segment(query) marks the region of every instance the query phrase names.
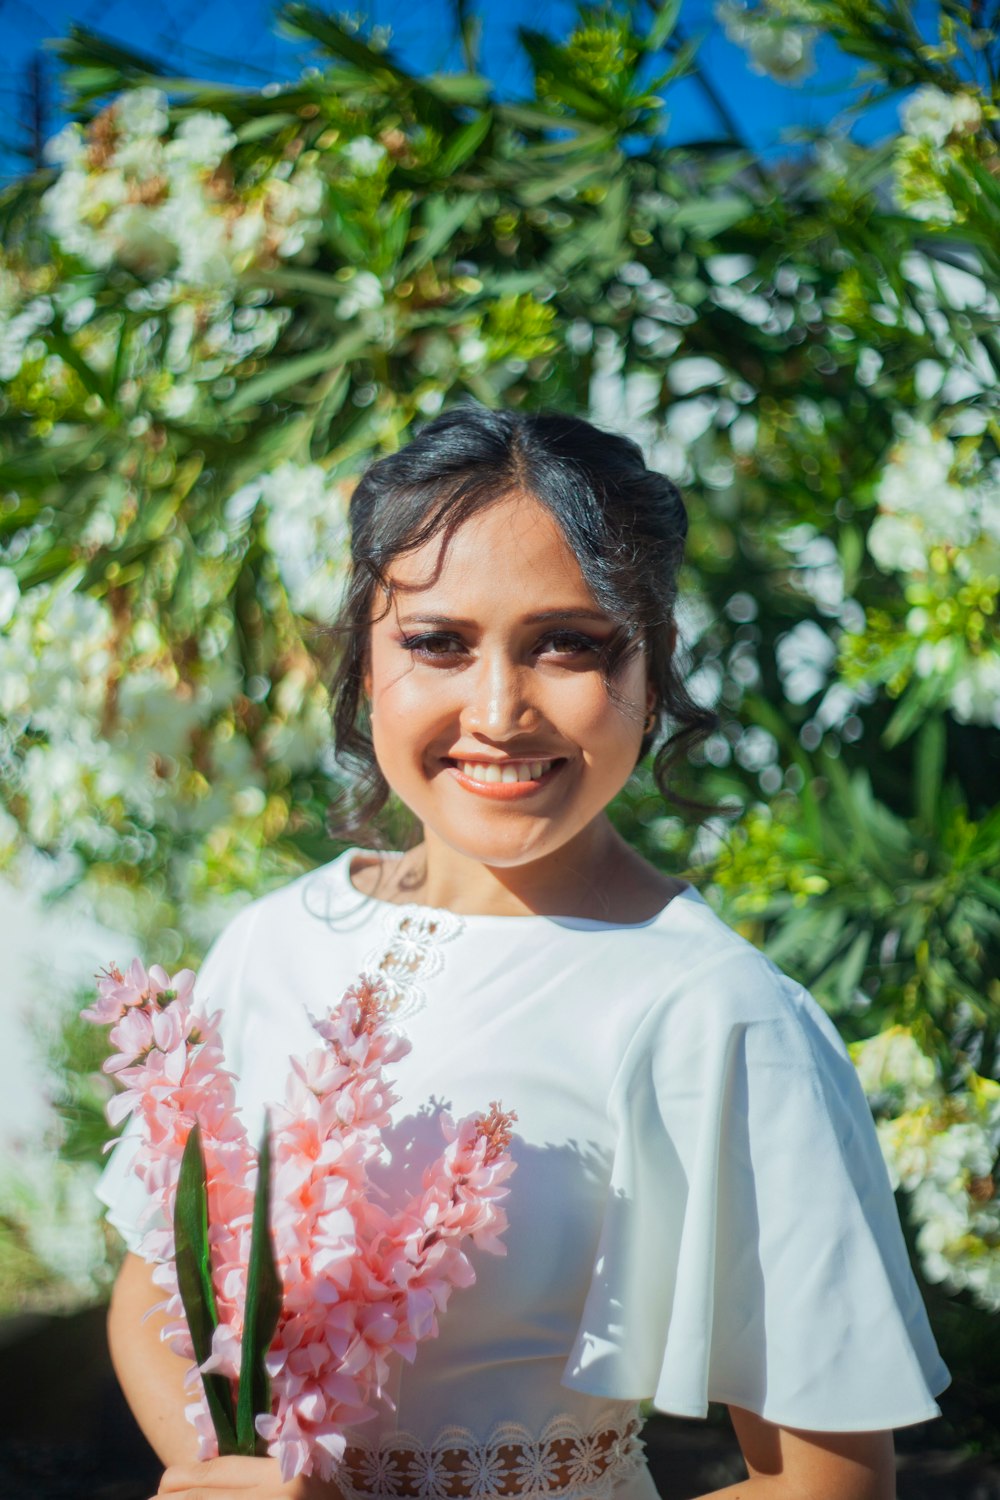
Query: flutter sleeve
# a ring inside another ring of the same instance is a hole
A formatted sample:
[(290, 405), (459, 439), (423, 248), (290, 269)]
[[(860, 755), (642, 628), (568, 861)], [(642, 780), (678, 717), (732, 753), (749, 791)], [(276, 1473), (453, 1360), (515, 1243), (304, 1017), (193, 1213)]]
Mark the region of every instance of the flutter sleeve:
[[(250, 933), (255, 919), (255, 904), (243, 909), (226, 925), (210, 947), (198, 972), (196, 993), (203, 1008), (209, 1011), (222, 1010), (220, 1028), (227, 1069), (238, 1074), (241, 1066), (239, 1051), (244, 974)], [(130, 1169), (139, 1137), (130, 1122), (111, 1152), (106, 1166), (95, 1186), (96, 1195), (106, 1206), (106, 1219), (118, 1232), (131, 1252), (138, 1253), (143, 1235), (151, 1228), (163, 1226), (149, 1213), (150, 1203), (144, 1186)]]
[(949, 1382), (911, 1268), (869, 1108), (842, 1040), (814, 999), (747, 944), (702, 966), (694, 980), (647, 1016), (619, 1071), (611, 1104), (618, 1134), (609, 1199), (589, 1295), (563, 1382), (574, 1389), (621, 1399), (650, 1399), (661, 1411), (704, 1417), (710, 1401), (742, 1406), (780, 1425), (823, 1431), (862, 1431), (905, 1426), (940, 1414), (934, 1398)]

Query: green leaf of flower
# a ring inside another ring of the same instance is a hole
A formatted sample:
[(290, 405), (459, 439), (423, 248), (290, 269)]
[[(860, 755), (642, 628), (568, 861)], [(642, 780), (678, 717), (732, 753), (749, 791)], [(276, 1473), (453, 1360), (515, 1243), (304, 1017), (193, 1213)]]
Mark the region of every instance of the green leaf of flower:
[[(174, 1214), (175, 1262), (179, 1289), (197, 1361), (203, 1364), (211, 1355), (213, 1334), (219, 1320), (211, 1276), (211, 1261), (208, 1233), (206, 1174), (199, 1127), (196, 1121), (188, 1137), (181, 1160)], [(238, 1451), (234, 1424), (232, 1394), (228, 1380), (217, 1374), (203, 1374), (201, 1378), (218, 1440), (220, 1454), (233, 1454)]]
[(265, 1357), (273, 1339), (282, 1307), (282, 1289), (274, 1257), (270, 1225), (270, 1139), (269, 1120), (266, 1116), (258, 1154), (258, 1175), (256, 1187), (247, 1280), (237, 1413), (237, 1434), (240, 1452), (253, 1456), (256, 1446), (255, 1416), (270, 1411), (270, 1383), (265, 1366)]

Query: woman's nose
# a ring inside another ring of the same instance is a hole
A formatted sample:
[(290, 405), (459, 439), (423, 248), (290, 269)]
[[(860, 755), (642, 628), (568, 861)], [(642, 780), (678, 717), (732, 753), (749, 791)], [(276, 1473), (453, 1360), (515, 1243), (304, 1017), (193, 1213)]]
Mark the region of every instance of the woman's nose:
[(471, 690), (467, 710), (468, 727), (496, 739), (521, 733), (533, 726), (537, 718), (537, 711), (531, 699), (528, 669), (504, 656), (483, 657), (471, 679), (466, 678)]

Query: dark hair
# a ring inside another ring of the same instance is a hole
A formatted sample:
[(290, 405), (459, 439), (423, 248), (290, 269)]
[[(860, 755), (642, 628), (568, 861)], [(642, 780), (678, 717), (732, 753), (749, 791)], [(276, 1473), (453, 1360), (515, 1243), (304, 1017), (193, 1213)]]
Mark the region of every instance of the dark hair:
[(678, 490), (668, 478), (647, 468), (638, 444), (568, 415), (493, 410), (471, 403), (452, 408), (424, 426), (406, 446), (368, 467), (350, 501), (351, 573), (339, 615), (332, 628), (343, 644), (331, 686), (336, 759), (356, 775), (350, 812), (336, 805), (327, 821), (334, 836), (370, 835), (371, 825), (388, 798), (388, 788), (375, 759), (364, 692), (369, 632), (377, 595), (391, 602), (387, 571), (392, 561), (440, 534), (445, 545), (468, 517), (513, 493), (528, 493), (549, 511), (561, 529), (598, 604), (622, 623), (601, 651), (601, 668), (612, 695), (616, 671), (629, 656), (645, 645), (658, 722), (642, 739), (640, 759), (651, 747), (664, 716), (675, 726), (654, 757), (653, 774), (663, 797), (683, 805), (701, 807), (675, 794), (668, 781), (675, 763), (716, 727), (716, 715), (693, 702), (676, 668), (674, 616), (678, 576), (687, 530), (687, 514)]

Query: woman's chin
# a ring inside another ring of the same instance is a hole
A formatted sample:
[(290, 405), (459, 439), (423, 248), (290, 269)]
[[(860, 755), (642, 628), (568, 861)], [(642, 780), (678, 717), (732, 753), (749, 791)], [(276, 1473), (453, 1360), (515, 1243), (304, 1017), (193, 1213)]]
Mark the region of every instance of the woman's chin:
[(510, 836), (503, 838), (485, 835), (479, 837), (471, 836), (469, 830), (442, 830), (428, 829), (426, 824), (425, 828), (455, 852), (470, 861), (494, 870), (509, 869), (529, 865), (558, 851), (559, 842), (542, 839), (517, 839)]
[(579, 849), (578, 841), (590, 822), (597, 822), (601, 816), (591, 820), (559, 819), (502, 814), (488, 808), (481, 814), (469, 813), (461, 818), (446, 818), (425, 817), (421, 819), (427, 840), (441, 844), (467, 860), (494, 870), (511, 870), (569, 854), (569, 846)]

